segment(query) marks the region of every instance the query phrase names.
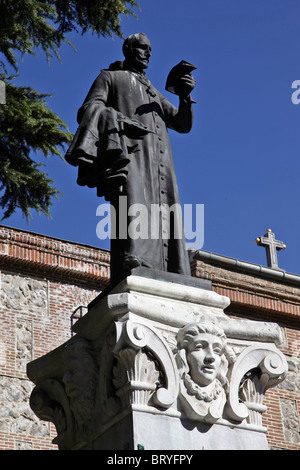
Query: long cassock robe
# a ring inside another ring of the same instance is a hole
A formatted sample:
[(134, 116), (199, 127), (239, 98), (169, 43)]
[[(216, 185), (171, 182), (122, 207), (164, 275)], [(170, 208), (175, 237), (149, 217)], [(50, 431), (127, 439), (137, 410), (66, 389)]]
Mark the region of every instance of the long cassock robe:
[[(175, 204), (179, 205), (179, 198), (172, 154), (167, 128), (183, 133), (189, 132), (192, 125), (192, 109), (190, 97), (181, 101), (178, 109), (155, 89), (145, 75), (128, 70), (103, 70), (94, 82), (78, 114), (79, 128), (66, 155), (66, 160), (73, 165), (79, 165), (78, 184), (97, 187), (99, 197), (104, 195), (116, 209), (119, 217), (119, 194), (127, 197), (127, 210), (134, 204), (142, 204), (148, 211), (148, 217), (144, 222), (148, 227), (148, 238), (131, 238), (111, 240), (111, 277), (116, 280), (127, 268), (139, 265), (180, 274), (190, 275), (190, 267), (185, 246), (184, 234), (178, 238), (177, 225), (182, 223), (180, 216), (172, 217), (174, 212), (167, 210)], [(152, 204), (161, 209), (155, 213), (158, 217), (151, 217)], [(140, 214), (136, 213), (135, 217), (128, 217), (128, 224)], [(113, 191), (119, 184), (119, 191)]]

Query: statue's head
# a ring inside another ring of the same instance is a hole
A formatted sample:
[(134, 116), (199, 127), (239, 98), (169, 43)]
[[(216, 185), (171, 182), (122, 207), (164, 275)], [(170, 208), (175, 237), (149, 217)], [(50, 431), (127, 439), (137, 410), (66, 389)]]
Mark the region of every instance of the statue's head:
[(193, 381), (200, 386), (206, 386), (213, 382), (217, 377), (222, 367), (222, 360), (226, 345), (226, 338), (223, 330), (212, 324), (190, 324), (180, 330), (178, 337), (179, 348), (185, 349), (186, 355), (186, 359), (189, 369), (189, 373)]
[(140, 33), (138, 34), (134, 34), (125, 39), (123, 46), (123, 53), (126, 61), (129, 66), (134, 70), (141, 72), (148, 68), (149, 61), (151, 54), (151, 44), (145, 33)]

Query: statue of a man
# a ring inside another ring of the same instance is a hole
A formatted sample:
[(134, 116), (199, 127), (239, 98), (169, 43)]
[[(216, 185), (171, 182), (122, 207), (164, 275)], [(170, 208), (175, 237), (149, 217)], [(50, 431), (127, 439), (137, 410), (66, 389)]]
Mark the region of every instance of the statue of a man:
[[(116, 238), (111, 240), (111, 280), (117, 280), (123, 273), (136, 266), (143, 266), (159, 270), (190, 275), (190, 269), (183, 232), (179, 226), (181, 222), (170, 208), (180, 205), (173, 160), (167, 128), (183, 133), (188, 133), (191, 129), (193, 121), (192, 101), (190, 94), (196, 82), (190, 73), (179, 76), (176, 86), (176, 92), (179, 96), (179, 106), (177, 110), (159, 91), (155, 89), (145, 75), (151, 54), (151, 44), (144, 33), (132, 35), (124, 41), (123, 48), (125, 60), (111, 64), (109, 69), (102, 70), (94, 82), (77, 116), (79, 127), (65, 158), (71, 165), (79, 166), (78, 177), (78, 184), (97, 188), (97, 194), (110, 201), (116, 211)], [(134, 218), (131, 209), (136, 203), (147, 209), (147, 216), (141, 221), (147, 228), (147, 237), (130, 237), (123, 227), (118, 225), (125, 221), (126, 229)], [(160, 208), (155, 217), (150, 213), (153, 205)]]

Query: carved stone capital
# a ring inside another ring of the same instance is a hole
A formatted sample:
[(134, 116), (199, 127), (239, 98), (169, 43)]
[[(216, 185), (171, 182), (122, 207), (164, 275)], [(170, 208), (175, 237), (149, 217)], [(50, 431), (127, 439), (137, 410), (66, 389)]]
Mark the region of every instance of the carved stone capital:
[[(251, 440), (242, 433), (255, 432), (254, 442), (261, 444), (265, 430), (262, 426), (262, 414), (266, 409), (263, 401), (266, 390), (284, 380), (287, 370), (287, 361), (276, 345), (280, 344), (280, 331), (278, 325), (274, 324), (228, 318), (223, 311), (229, 300), (209, 291), (194, 287), (132, 276), (118, 286), (114, 291), (92, 303), (87, 314), (75, 324), (77, 334), (60, 347), (28, 365), (28, 376), (36, 385), (31, 397), (31, 407), (40, 419), (51, 421), (55, 424), (58, 436), (55, 440), (60, 449), (94, 448), (101, 449), (125, 448), (128, 426), (138, 426), (130, 435), (153, 442), (150, 430), (145, 429), (144, 422), (151, 423), (154, 416), (158, 423), (157, 431), (165, 436), (166, 430), (159, 428), (170, 419), (168, 426), (177, 428), (173, 435), (175, 448), (193, 437), (189, 445), (198, 446), (203, 438), (197, 431), (198, 426), (208, 426), (212, 433), (222, 433), (234, 429), (240, 433), (236, 443), (243, 442), (246, 449), (251, 445)], [(116, 431), (120, 444), (116, 444), (112, 437)], [(155, 446), (164, 445), (157, 439)], [(182, 426), (182, 422), (190, 423), (188, 427)], [(133, 413), (138, 421), (132, 420)]]

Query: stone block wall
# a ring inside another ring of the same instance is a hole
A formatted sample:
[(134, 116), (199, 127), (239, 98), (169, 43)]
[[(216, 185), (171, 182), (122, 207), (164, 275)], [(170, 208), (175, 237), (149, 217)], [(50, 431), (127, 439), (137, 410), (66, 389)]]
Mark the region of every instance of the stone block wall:
[(71, 338), (71, 315), (78, 307), (85, 306), (97, 296), (109, 281), (109, 253), (93, 248), (21, 231), (0, 227), (0, 450), (44, 450), (51, 449), (56, 450), (57, 446), (51, 443), (57, 432), (52, 424), (38, 420), (30, 408), (29, 399), (33, 386), (26, 376), (26, 364), (30, 361), (44, 355)]
[(268, 409), (264, 417), (265, 423), (268, 428), (268, 440), (272, 449), (281, 449), (300, 450), (300, 352), (299, 348), (300, 340), (300, 331), (291, 329), (286, 326), (283, 326), (286, 333), (286, 342), (281, 349), (284, 353), (288, 361), (289, 371), (285, 381), (278, 385), (276, 389), (269, 390), (266, 396), (266, 400)]
[(279, 348), (286, 356), (289, 367), (288, 375), (282, 383), (266, 392), (264, 403), (268, 409), (263, 415), (263, 425), (267, 427), (267, 437), (270, 449), (300, 450), (300, 276), (290, 275), (283, 272), (277, 272), (270, 269), (248, 264), (220, 256), (210, 255), (205, 252), (198, 252), (191, 255), (192, 263), (192, 271), (194, 276), (211, 280), (214, 291), (231, 299), (231, 303), (225, 313), (234, 318), (244, 318), (268, 322), (275, 322), (281, 327), (284, 339), (283, 343)]

